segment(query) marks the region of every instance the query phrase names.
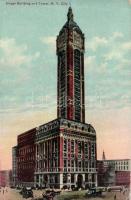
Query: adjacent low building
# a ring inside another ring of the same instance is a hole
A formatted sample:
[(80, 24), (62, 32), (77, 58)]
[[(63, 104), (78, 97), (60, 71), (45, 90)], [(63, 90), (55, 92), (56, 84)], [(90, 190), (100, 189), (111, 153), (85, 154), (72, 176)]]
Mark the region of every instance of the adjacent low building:
[(0, 186), (5, 187), (6, 186), (10, 186), (12, 182), (12, 170), (1, 170), (0, 173)]
[[(98, 185), (102, 186), (109, 185), (124, 185), (129, 187), (131, 184), (131, 160), (129, 159), (118, 159), (114, 160), (101, 160), (97, 161), (98, 179)], [(114, 180), (111, 184), (109, 181), (109, 180), (111, 177), (111, 171), (113, 174)], [(109, 167), (110, 169), (110, 175), (109, 172)]]
[(129, 159), (119, 159), (115, 160), (105, 160), (104, 163), (106, 165), (112, 165), (114, 167), (115, 171), (115, 184), (118, 185), (125, 185), (130, 186), (131, 182), (131, 160)]
[[(36, 156), (35, 139), (36, 132), (36, 128), (34, 128), (32, 129), (27, 131), (22, 134), (18, 135), (17, 142), (17, 184), (20, 185), (25, 185), (30, 186), (34, 185), (34, 174), (35, 168)], [(15, 171), (15, 169), (12, 170)]]

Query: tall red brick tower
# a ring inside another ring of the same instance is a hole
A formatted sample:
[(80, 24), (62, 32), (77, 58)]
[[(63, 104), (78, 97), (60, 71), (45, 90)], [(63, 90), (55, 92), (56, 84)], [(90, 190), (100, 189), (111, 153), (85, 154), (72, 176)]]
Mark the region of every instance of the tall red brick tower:
[(94, 128), (91, 124), (85, 123), (84, 90), (84, 35), (78, 25), (74, 21), (71, 7), (70, 6), (67, 16), (67, 21), (59, 33), (57, 37), (58, 74), (58, 82), (57, 86), (58, 98), (58, 105), (57, 112), (58, 118), (45, 124), (43, 124), (18, 136), (17, 155), (18, 167), (18, 184), (23, 185), (27, 182), (28, 186), (32, 186), (34, 175), (35, 186), (57, 188), (89, 188), (97, 186), (97, 173), (96, 162), (97, 158), (96, 147), (96, 132)]
[(70, 120), (72, 120), (84, 123), (85, 121), (85, 117), (84, 86), (84, 35), (79, 27), (74, 20), (72, 9), (70, 6), (68, 12), (67, 17), (67, 21), (59, 33), (57, 37), (57, 45), (58, 67), (58, 71), (57, 92), (57, 117), (60, 118), (64, 118)]

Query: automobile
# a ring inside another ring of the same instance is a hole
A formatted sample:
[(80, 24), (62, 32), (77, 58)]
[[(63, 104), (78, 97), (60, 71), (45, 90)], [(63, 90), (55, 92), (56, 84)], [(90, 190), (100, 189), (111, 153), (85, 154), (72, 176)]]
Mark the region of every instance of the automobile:
[(53, 200), (55, 195), (54, 192), (47, 192), (42, 194), (43, 198), (43, 200)]
[(101, 197), (102, 195), (102, 190), (100, 188), (94, 187), (96, 188), (92, 188), (88, 190), (87, 191), (85, 195), (87, 196), (85, 197)]
[(123, 189), (123, 187), (121, 186), (110, 186), (108, 187), (107, 188), (108, 193), (109, 192), (114, 191), (122, 191)]
[(18, 184), (16, 187), (17, 190), (20, 190), (21, 188)]
[(22, 192), (23, 199), (24, 198), (34, 197), (33, 196), (33, 192), (31, 188), (32, 187), (26, 187)]
[(11, 185), (10, 187), (11, 189), (15, 189), (15, 186)]
[(44, 200), (53, 200), (53, 199), (56, 195), (60, 195), (61, 191), (60, 189), (52, 189), (48, 188), (50, 189), (46, 189), (44, 193), (42, 195)]
[(19, 194), (23, 195), (24, 192), (26, 192), (26, 187), (22, 187), (22, 188), (19, 193)]

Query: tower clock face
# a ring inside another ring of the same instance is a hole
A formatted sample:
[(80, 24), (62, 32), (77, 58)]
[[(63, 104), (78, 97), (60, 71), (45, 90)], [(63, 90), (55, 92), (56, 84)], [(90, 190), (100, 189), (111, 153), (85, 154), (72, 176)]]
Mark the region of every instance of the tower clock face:
[(81, 35), (76, 32), (74, 32), (74, 45), (80, 48), (82, 48), (82, 40)]

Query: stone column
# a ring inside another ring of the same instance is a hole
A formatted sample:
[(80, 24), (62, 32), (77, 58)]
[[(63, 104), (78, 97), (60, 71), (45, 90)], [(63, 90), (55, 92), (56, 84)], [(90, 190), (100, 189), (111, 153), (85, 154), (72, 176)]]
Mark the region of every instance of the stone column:
[(90, 173), (89, 172), (88, 177), (89, 187), (92, 187), (92, 174)]
[(70, 190), (71, 186), (71, 174), (67, 174), (67, 184)]
[(60, 190), (63, 186), (63, 176), (62, 172), (59, 176), (59, 178)]
[(95, 186), (97, 187), (98, 186), (97, 173), (95, 175)]
[(40, 187), (41, 181), (41, 175), (39, 173), (39, 183), (38, 183)]
[(82, 174), (83, 178), (83, 182), (82, 185), (84, 189), (85, 187), (85, 174)]
[(77, 180), (78, 174), (74, 174), (74, 179), (75, 187), (77, 187)]
[(37, 170), (40, 174), (40, 144), (38, 144), (38, 170)]
[(48, 183), (47, 181), (48, 187), (50, 184), (50, 174), (47, 175), (48, 179)]
[(34, 176), (34, 185), (35, 187), (37, 183), (36, 182), (36, 173)]

